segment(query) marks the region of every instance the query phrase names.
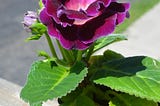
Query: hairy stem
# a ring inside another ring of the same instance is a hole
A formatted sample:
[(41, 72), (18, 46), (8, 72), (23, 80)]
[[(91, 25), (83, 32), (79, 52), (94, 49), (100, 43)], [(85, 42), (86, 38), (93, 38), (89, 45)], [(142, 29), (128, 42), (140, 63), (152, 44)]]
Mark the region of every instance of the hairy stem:
[(69, 51), (63, 48), (57, 39), (57, 43), (62, 54), (63, 58), (64, 59), (68, 62), (66, 63), (70, 63), (69, 64), (74, 62), (74, 59), (73, 54), (72, 56), (70, 52), (72, 51)]
[(81, 61), (82, 57), (83, 51), (79, 50), (77, 56), (77, 61)]
[(45, 36), (47, 40), (49, 47), (53, 57), (57, 59), (58, 59), (58, 57), (55, 51), (55, 49), (53, 45), (52, 41), (48, 34), (46, 32)]
[(86, 61), (88, 61), (90, 58), (94, 49), (94, 43), (89, 49), (89, 50), (86, 57)]

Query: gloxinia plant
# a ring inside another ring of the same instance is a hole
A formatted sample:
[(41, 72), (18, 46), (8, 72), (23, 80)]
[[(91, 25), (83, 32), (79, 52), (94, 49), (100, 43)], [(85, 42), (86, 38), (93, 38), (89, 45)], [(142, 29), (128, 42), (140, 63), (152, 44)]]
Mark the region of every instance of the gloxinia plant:
[[(44, 34), (48, 43), (52, 55), (50, 55), (44, 51), (39, 51), (39, 56), (45, 57), (44, 58), (33, 63), (26, 83), (20, 94), (21, 98), (32, 106), (41, 106), (48, 100), (56, 99), (60, 106), (158, 106), (158, 102), (160, 102), (160, 62), (156, 60), (146, 56), (125, 57), (120, 54), (110, 50), (106, 50), (103, 55), (93, 55), (95, 52), (108, 45), (118, 41), (126, 40), (125, 36), (121, 34), (112, 34), (117, 26), (121, 24), (127, 18), (129, 18), (130, 3), (121, 3), (116, 0), (40, 0), (39, 2), (40, 8), (37, 13), (29, 11), (25, 16), (23, 22), (25, 29), (33, 35), (26, 40), (39, 40)], [(54, 39), (57, 44), (61, 54), (57, 54), (51, 39)], [(62, 58), (58, 56), (62, 54)]]

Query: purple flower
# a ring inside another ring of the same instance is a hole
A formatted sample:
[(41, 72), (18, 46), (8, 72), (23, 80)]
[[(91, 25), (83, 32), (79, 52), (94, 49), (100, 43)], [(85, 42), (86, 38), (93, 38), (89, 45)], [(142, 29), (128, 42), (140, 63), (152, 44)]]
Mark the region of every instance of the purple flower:
[(40, 14), (40, 18), (41, 22), (47, 26), (49, 35), (53, 36), (54, 37), (59, 40), (63, 47), (67, 49), (73, 49), (73, 48), (82, 50), (85, 49), (91, 45), (94, 41), (103, 36), (107, 36), (109, 34), (113, 32), (116, 26), (117, 25), (123, 22), (126, 17), (129, 17), (128, 11), (130, 7), (130, 3), (119, 3), (115, 0), (43, 0), (44, 6)]
[(30, 27), (35, 23), (36, 23), (37, 19), (38, 21), (38, 16), (36, 12), (30, 11), (28, 11), (24, 16), (24, 21), (22, 22), (26, 31), (28, 32), (32, 32), (31, 31)]

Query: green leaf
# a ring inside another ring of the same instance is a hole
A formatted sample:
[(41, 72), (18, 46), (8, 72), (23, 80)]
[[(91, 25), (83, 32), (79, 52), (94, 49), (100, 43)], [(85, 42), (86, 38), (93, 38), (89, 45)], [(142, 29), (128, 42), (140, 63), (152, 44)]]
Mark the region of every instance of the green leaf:
[(47, 59), (51, 58), (47, 52), (43, 51), (38, 51), (38, 56), (41, 57), (45, 57)]
[(36, 34), (38, 35), (34, 35), (27, 38), (26, 41), (27, 42), (31, 40), (39, 40), (40, 39), (42, 35)]
[(87, 67), (86, 69), (84, 63), (80, 62), (77, 62), (71, 69), (60, 66), (55, 66), (51, 67), (50, 65), (50, 61), (38, 61), (33, 64), (30, 71), (26, 85), (24, 87), (21, 92), (21, 98), (27, 102), (34, 106), (34, 105), (39, 104), (50, 99), (56, 98), (59, 97), (64, 96), (68, 93), (75, 89), (82, 80), (83, 80), (87, 73)]
[(96, 67), (102, 65), (101, 63), (112, 61), (112, 60), (124, 58), (124, 56), (111, 50), (106, 50), (103, 54), (103, 55), (92, 56), (89, 61), (90, 64), (94, 64), (92, 66)]
[(30, 36), (30, 37), (26, 39), (26, 41), (35, 40), (39, 40), (43, 34), (47, 31), (46, 26), (41, 23), (37, 22), (30, 27), (32, 36)]
[(142, 56), (138, 56), (140, 57), (132, 57), (119, 59), (108, 62), (100, 63), (102, 64), (101, 67), (97, 67), (96, 69), (93, 69), (98, 71), (93, 75), (94, 76), (90, 79), (92, 80), (97, 84), (99, 84), (104, 85), (116, 90), (117, 91), (119, 91), (131, 94), (132, 95), (143, 98), (147, 98), (148, 100), (152, 100), (156, 102), (160, 102), (160, 62), (157, 61), (151, 58)]
[(122, 55), (111, 50), (108, 50), (104, 52), (103, 56), (101, 55), (96, 56), (92, 56), (89, 61), (90, 66), (89, 69), (89, 71), (90, 69), (89, 74), (95, 73), (97, 70), (97, 66), (99, 68), (100, 67), (104, 64), (101, 63), (112, 61), (116, 59), (120, 59), (125, 57), (123, 56)]
[(149, 101), (145, 99), (143, 99), (133, 96), (126, 94), (119, 94), (118, 97), (114, 97), (109, 103), (109, 106), (158, 106), (158, 104), (152, 101)]
[(62, 104), (59, 106), (96, 106), (96, 105), (93, 100), (88, 97), (84, 95), (80, 95), (76, 98), (73, 98), (75, 99), (71, 102)]
[(94, 52), (95, 52), (104, 47), (115, 42), (122, 41), (123, 40), (127, 40), (126, 36), (125, 36), (121, 34), (112, 34), (106, 37), (103, 37), (97, 40), (96, 43), (94, 50)]

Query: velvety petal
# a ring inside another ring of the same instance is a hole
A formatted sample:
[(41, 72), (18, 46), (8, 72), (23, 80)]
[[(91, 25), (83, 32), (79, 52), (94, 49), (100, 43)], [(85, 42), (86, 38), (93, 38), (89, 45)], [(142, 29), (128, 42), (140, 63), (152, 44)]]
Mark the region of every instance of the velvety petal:
[(66, 39), (62, 36), (60, 36), (60, 39), (59, 39), (62, 46), (67, 49), (73, 49), (75, 44), (74, 45), (74, 41), (71, 41)]
[(61, 23), (58, 17), (57, 16), (57, 12), (60, 7), (61, 9), (62, 4), (57, 0), (46, 0), (46, 6), (45, 6), (47, 10), (47, 12), (49, 15), (50, 16), (58, 23)]
[(57, 15), (58, 16), (60, 21), (61, 21), (61, 25), (64, 27), (67, 27), (67, 25), (71, 26), (73, 24), (74, 20), (75, 19), (72, 19), (68, 18), (67, 14), (63, 13), (60, 11), (59, 11)]
[(117, 13), (117, 22), (116, 23), (117, 25), (120, 24), (125, 20), (126, 16), (126, 12), (122, 13)]
[[(102, 18), (98, 20), (99, 19), (95, 20), (98, 22), (92, 23), (91, 22), (89, 26), (93, 26), (95, 27), (85, 28), (84, 32), (85, 31), (87, 33), (82, 33), (85, 34), (80, 36), (83, 36), (82, 40), (83, 38), (82, 42), (86, 44), (94, 42), (95, 40), (103, 36), (107, 36), (107, 35), (112, 33), (114, 31), (116, 24), (117, 15), (116, 14), (110, 17), (105, 19), (106, 20), (101, 20)], [(97, 23), (101, 23), (101, 24), (96, 26)], [(86, 38), (89, 37), (91, 38)]]
[(64, 38), (62, 37), (64, 36), (60, 36), (60, 42), (62, 46), (66, 49), (70, 49), (68, 50), (73, 49), (83, 50), (89, 47), (91, 45), (89, 44), (85, 44), (82, 42), (78, 40), (74, 41), (67, 40)]
[(43, 24), (47, 26), (48, 25), (52, 23), (52, 19), (47, 13), (46, 9), (45, 7), (42, 11), (41, 9), (40, 15), (40, 19)]
[(129, 11), (130, 7), (130, 3), (122, 3), (122, 4), (125, 8), (126, 11)]
[(65, 27), (60, 26), (62, 25), (56, 24), (55, 24), (57, 29), (58, 29), (61, 34), (62, 35), (64, 39), (68, 40), (73, 41), (77, 40), (78, 35), (77, 31), (78, 33), (78, 27), (74, 25)]
[(108, 9), (114, 12), (124, 12), (128, 11), (129, 7), (130, 9), (130, 4), (128, 3), (123, 3), (111, 2), (107, 9)]
[(125, 11), (126, 12), (118, 12), (117, 15), (117, 22), (116, 23), (117, 25), (122, 23), (125, 19), (126, 18), (130, 17), (129, 16), (128, 9), (129, 11), (130, 5), (129, 3), (122, 3), (123, 7), (124, 5)]
[(115, 28), (117, 15), (113, 15), (115, 16), (112, 16), (106, 19), (104, 24), (98, 28), (95, 32), (95, 33), (94, 37), (89, 41), (94, 41), (99, 38), (103, 36), (106, 36), (110, 34), (114, 31)]
[(111, 0), (111, 2), (117, 2), (117, 0)]
[(100, 11), (102, 4), (104, 7), (108, 7), (109, 3), (110, 5), (111, 0), (98, 0), (94, 2), (87, 8), (86, 13), (88, 14), (86, 15), (92, 16), (96, 16), (100, 14), (102, 12)]
[(54, 25), (54, 23), (51, 17), (49, 16), (48, 15), (45, 8), (40, 12), (40, 18), (41, 22), (47, 26), (49, 35), (54, 36), (54, 37), (59, 38), (59, 34), (57, 30)]
[(87, 19), (89, 17), (87, 15), (82, 12), (78, 11), (70, 10), (59, 10), (58, 15), (59, 16), (62, 14), (66, 14), (68, 18), (72, 19), (76, 19), (74, 18), (79, 19)]
[(59, 32), (58, 30), (57, 32), (57, 30), (54, 25), (55, 24), (51, 24), (47, 26), (48, 30), (48, 34), (51, 36), (57, 38), (58, 40), (60, 35), (61, 36)]
[(88, 44), (86, 44), (78, 40), (76, 42), (75, 40), (75, 45), (74, 49), (83, 50), (87, 49), (92, 43)]
[(46, 3), (46, 0), (42, 0), (42, 2), (45, 6)]
[[(87, 14), (84, 13), (84, 12), (72, 10), (59, 10), (58, 14), (58, 18), (59, 17), (62, 19), (59, 19), (63, 22), (66, 22), (70, 24), (81, 25), (85, 23), (89, 20), (93, 18), (92, 17), (88, 17)], [(67, 16), (62, 18), (61, 18), (62, 16)]]
[(77, 10), (78, 11), (82, 9), (82, 10), (86, 10), (90, 4), (94, 2), (95, 1), (97, 0), (68, 0), (65, 4), (65, 5), (67, 8), (68, 9), (73, 10)]

